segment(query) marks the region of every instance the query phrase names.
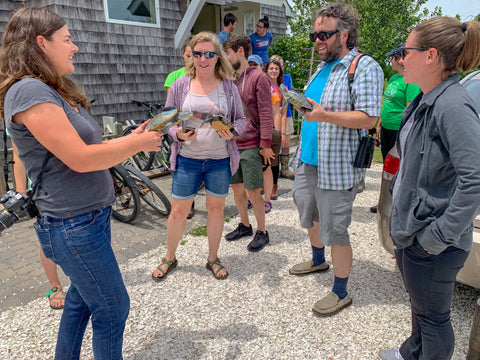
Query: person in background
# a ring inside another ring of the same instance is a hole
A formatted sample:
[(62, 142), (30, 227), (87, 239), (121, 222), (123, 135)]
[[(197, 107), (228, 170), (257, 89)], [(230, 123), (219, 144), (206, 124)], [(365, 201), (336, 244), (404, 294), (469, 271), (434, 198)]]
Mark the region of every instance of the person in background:
[(259, 55), (262, 59), (264, 67), (269, 59), (268, 50), (273, 38), (272, 34), (268, 31), (269, 25), (269, 21), (267, 16), (265, 16), (257, 22), (256, 28), (256, 32), (250, 35), (251, 44), (252, 50), (252, 54)]
[(211, 271), (216, 279), (225, 279), (229, 273), (217, 256), (224, 225), (224, 206), (232, 175), (238, 170), (240, 158), (234, 134), (228, 130), (217, 131), (203, 120), (213, 115), (225, 115), (234, 126), (237, 133), (241, 135), (247, 122), (243, 112), (242, 102), (237, 88), (233, 82), (233, 69), (216, 35), (208, 32), (200, 32), (192, 38), (191, 43), (193, 58), (186, 63), (187, 75), (177, 80), (173, 85), (166, 102), (166, 106), (173, 106), (177, 109), (194, 113), (201, 118), (192, 117), (186, 120), (186, 129), (184, 133), (182, 124), (174, 126), (168, 130), (174, 141), (170, 160), (172, 172), (172, 209), (167, 222), (167, 252), (151, 276), (154, 281), (163, 281), (167, 275), (178, 263), (175, 254), (186, 227), (186, 217), (195, 196), (203, 182), (206, 190), (207, 228), (209, 251), (206, 268)]
[(251, 51), (251, 42), (247, 36), (234, 34), (224, 43), (224, 48), (236, 74), (235, 84), (239, 90), (244, 108), (244, 112), (247, 117), (247, 124), (244, 132), (237, 142), (240, 152), (240, 168), (232, 177), (232, 189), (234, 193), (235, 202), (241, 221), (236, 229), (224, 236), (227, 241), (235, 241), (247, 236), (253, 236), (253, 229), (249, 222), (248, 213), (248, 197), (252, 203), (257, 223), (257, 230), (253, 239), (247, 246), (248, 251), (257, 252), (263, 249), (271, 241), (265, 224), (265, 204), (261, 194), (261, 189), (263, 185), (263, 165), (270, 165), (274, 155), (271, 148), (273, 124), (273, 113), (269, 79), (264, 72), (248, 65), (248, 57)]
[[(293, 115), (291, 111), (290, 105), (288, 102), (286, 106), (287, 110), (286, 119), (286, 125), (284, 129), (282, 126), (281, 132), (282, 138), (282, 142), (279, 160), (280, 164), (280, 176), (287, 179), (292, 180), (294, 179), (295, 175), (288, 165), (290, 157), (290, 143), (291, 135), (294, 134), (294, 124)], [(270, 59), (275, 59), (279, 61), (281, 65), (283, 72), (283, 83), (287, 89), (292, 89), (293, 85), (291, 75), (285, 73), (284, 60), (278, 55), (272, 55)]]
[(270, 211), (272, 206), (270, 200), (277, 200), (278, 196), (277, 191), (278, 187), (279, 169), (279, 156), (281, 148), (281, 132), (286, 126), (286, 106), (284, 106), (284, 99), (279, 87), (283, 82), (283, 72), (281, 64), (278, 59), (270, 59), (265, 67), (265, 71), (271, 83), (272, 103), (274, 115), (274, 130), (272, 138), (272, 149), (274, 150), (275, 158), (272, 162), (271, 166), (264, 171), (264, 184), (265, 208), (267, 213)]
[[(60, 310), (64, 308), (65, 298), (65, 294), (62, 288), (60, 280), (58, 276), (57, 265), (52, 260), (47, 258), (43, 252), (40, 245), (40, 257), (43, 268), (49, 282), (50, 289), (45, 296), (48, 298), (50, 307), (55, 310)], [(27, 185), (28, 181), (25, 169), (18, 155), (18, 150), (13, 141), (12, 140), (13, 166), (13, 171), (15, 180), (16, 190), (18, 192), (26, 194), (29, 187)]]
[[(165, 81), (164, 87), (166, 88), (167, 92), (167, 96), (168, 96), (170, 89), (171, 86), (175, 80), (185, 75), (186, 71), (185, 70), (185, 66), (181, 68), (170, 73), (167, 77)], [(190, 42), (193, 36), (189, 36), (185, 41), (181, 49), (181, 53), (185, 64), (191, 59), (192, 55), (192, 50), (190, 46)]]
[(380, 113), (383, 84), (383, 71), (373, 58), (365, 55), (358, 61), (354, 80), (350, 87), (347, 78), (348, 68), (357, 55), (359, 23), (358, 15), (350, 5), (338, 2), (329, 4), (314, 15), (314, 32), (310, 34), (310, 40), (314, 43), (321, 61), (316, 71), (309, 81), (305, 94), (313, 106), (313, 110), (305, 113), (300, 142), (292, 162), (293, 167), (296, 171), (293, 189), (293, 198), (298, 210), (302, 227), (307, 229), (312, 249), (312, 260), (297, 264), (290, 269), (291, 275), (300, 275), (326, 270), (330, 267), (325, 260), (325, 245), (331, 246), (331, 253), (334, 269), (334, 283), (331, 291), (314, 305), (312, 310), (316, 315), (329, 316), (337, 313), (352, 303), (352, 299), (347, 289), (353, 258), (352, 248), (348, 232), (358, 185), (365, 175), (365, 169), (355, 168), (353, 164), (360, 141), (360, 136), (366, 136), (366, 129), (373, 128)]
[(231, 34), (235, 29), (238, 23), (238, 20), (236, 16), (232, 13), (228, 13), (224, 16), (223, 21), (224, 26), (223, 29), (216, 35), (219, 39), (221, 44), (223, 45), (227, 39), (231, 36)]
[(399, 349), (381, 350), (378, 356), (384, 360), (449, 360), (453, 354), (455, 342), (450, 316), (452, 298), (454, 294), (456, 276), (465, 263), (473, 242), (473, 220), (480, 210), (480, 122), (477, 109), (467, 90), (460, 84), (458, 72), (476, 68), (480, 63), (480, 24), (474, 20), (464, 23), (455, 18), (445, 17), (435, 17), (418, 24), (409, 35), (402, 50), (400, 63), (404, 66), (404, 81), (408, 84), (417, 84), (422, 91), (404, 111), (397, 139), (397, 146), (400, 157), (399, 170), (392, 182), (393, 203), (390, 221), (390, 230), (395, 249), (395, 257), (410, 300), (412, 324), (411, 334), (401, 345)]
[[(395, 144), (399, 127), (401, 122), (401, 117), (404, 110), (419, 93), (421, 89), (415, 84), (406, 84), (404, 81), (404, 69), (401, 63), (401, 51), (406, 44), (399, 44), (393, 50), (386, 54), (387, 57), (391, 57), (390, 62), (393, 70), (397, 72), (389, 80), (388, 85), (384, 92), (384, 100), (380, 118), (377, 124), (375, 137), (381, 142), (381, 150), (384, 162), (388, 153)], [(377, 206), (369, 208), (371, 212), (377, 213)]]
[(261, 71), (263, 71), (263, 63), (262, 58), (258, 55), (250, 55), (247, 60), (248, 61), (248, 65), (251, 66), (255, 67)]
[(92, 342), (94, 357), (98, 359), (121, 359), (124, 329), (129, 310), (129, 298), (112, 248), (110, 227), (111, 205), (115, 199), (112, 179), (108, 169), (140, 151), (155, 151), (162, 144), (161, 133), (144, 131), (148, 121), (126, 136), (102, 142), (103, 130), (86, 110), (90, 104), (84, 92), (66, 75), (74, 72), (74, 58), (79, 48), (73, 43), (66, 23), (60, 16), (46, 8), (24, 8), (15, 12), (6, 26), (0, 48), (0, 116), (4, 121), (35, 192), (32, 197), (39, 212), (34, 227), (45, 256), (60, 266), (71, 282), (66, 298), (58, 332), (55, 359), (79, 359), (83, 336), (90, 319), (93, 331)]
[[(183, 67), (173, 72), (168, 75), (166, 80), (164, 86), (167, 90), (167, 96), (168, 96), (170, 89), (175, 80), (183, 76), (185, 76), (186, 72), (185, 67)], [(190, 46), (190, 42), (193, 36), (189, 36), (185, 41), (183, 45), (181, 50), (185, 65), (192, 57), (192, 50)], [(192, 202), (191, 208), (187, 216), (187, 220), (193, 218), (195, 211), (195, 202)], [(169, 136), (168, 134), (164, 136)]]

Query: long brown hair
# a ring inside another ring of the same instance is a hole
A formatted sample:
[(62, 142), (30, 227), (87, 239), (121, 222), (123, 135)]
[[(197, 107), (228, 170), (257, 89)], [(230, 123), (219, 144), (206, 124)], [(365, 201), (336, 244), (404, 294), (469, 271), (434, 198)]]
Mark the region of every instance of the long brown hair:
[(417, 47), (434, 48), (439, 52), (441, 60), (445, 67), (445, 72), (450, 73), (472, 69), (476, 67), (480, 64), (480, 24), (475, 21), (471, 21), (464, 23), (453, 17), (435, 17), (422, 22), (413, 29), (417, 36)]
[(55, 32), (66, 25), (65, 21), (57, 14), (45, 8), (30, 8), (26, 7), (16, 11), (7, 25), (0, 48), (0, 117), (4, 119), (4, 97), (11, 85), (22, 78), (36, 78), (55, 89), (64, 99), (72, 105), (80, 105), (87, 108), (90, 104), (85, 94), (75, 82), (67, 77), (59, 75), (44, 52), (39, 47), (36, 39), (39, 34), (49, 40)]

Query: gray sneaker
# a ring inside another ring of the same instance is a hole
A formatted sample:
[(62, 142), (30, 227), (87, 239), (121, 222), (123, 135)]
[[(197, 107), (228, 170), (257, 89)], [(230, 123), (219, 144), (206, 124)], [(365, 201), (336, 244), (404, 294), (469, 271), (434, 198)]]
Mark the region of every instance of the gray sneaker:
[(381, 350), (379, 353), (379, 358), (383, 360), (404, 360), (399, 351), (399, 349), (391, 349), (387, 350)]

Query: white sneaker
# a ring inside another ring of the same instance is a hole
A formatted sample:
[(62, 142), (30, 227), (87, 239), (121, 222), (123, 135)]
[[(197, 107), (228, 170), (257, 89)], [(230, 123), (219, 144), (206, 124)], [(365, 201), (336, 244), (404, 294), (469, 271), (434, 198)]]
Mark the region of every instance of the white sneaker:
[(381, 350), (379, 353), (379, 358), (383, 360), (404, 360), (399, 351), (399, 349), (391, 349), (387, 350)]

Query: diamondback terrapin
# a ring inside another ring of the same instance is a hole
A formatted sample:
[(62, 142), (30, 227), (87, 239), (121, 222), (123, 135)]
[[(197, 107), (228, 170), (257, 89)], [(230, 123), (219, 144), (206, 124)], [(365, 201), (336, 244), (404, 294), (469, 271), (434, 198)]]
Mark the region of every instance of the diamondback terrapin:
[(180, 112), (174, 108), (170, 107), (168, 108), (164, 108), (163, 111), (155, 116), (146, 127), (146, 130), (151, 131), (158, 131), (164, 133), (168, 132), (171, 127), (193, 116), (192, 112)]
[(283, 83), (280, 86), (280, 90), (289, 103), (290, 103), (295, 107), (300, 109), (299, 113), (301, 117), (302, 116), (306, 113), (305, 112), (313, 110), (313, 105), (308, 102), (306, 97), (303, 95), (299, 93), (292, 90), (288, 90)]
[(218, 132), (219, 131), (225, 130), (229, 130), (234, 136), (239, 136), (237, 132), (235, 130), (233, 125), (230, 121), (229, 119), (222, 115), (219, 115), (215, 114), (203, 121), (206, 123), (210, 123), (211, 127)]

